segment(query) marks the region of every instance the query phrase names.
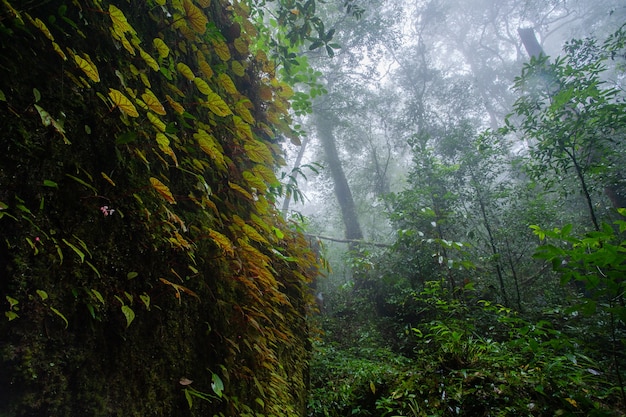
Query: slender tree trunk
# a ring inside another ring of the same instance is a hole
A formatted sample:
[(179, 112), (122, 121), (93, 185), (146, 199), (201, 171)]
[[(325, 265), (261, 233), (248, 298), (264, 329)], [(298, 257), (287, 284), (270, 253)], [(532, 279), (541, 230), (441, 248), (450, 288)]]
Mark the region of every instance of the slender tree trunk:
[(509, 303), (501, 265), (501, 254), (499, 253), (489, 220), (484, 200), (479, 190), (476, 188), (477, 197), (485, 229), (486, 229), (492, 254), (494, 258), (496, 271), (499, 283), (504, 305), (508, 307)]
[(333, 131), (333, 123), (332, 118), (322, 111), (318, 111), (314, 116), (317, 133), (325, 154), (325, 158), (334, 184), (334, 191), (341, 210), (343, 223), (345, 228), (345, 238), (348, 240), (361, 240), (363, 236), (358, 218), (354, 201), (347, 179), (345, 175), (335, 142)]

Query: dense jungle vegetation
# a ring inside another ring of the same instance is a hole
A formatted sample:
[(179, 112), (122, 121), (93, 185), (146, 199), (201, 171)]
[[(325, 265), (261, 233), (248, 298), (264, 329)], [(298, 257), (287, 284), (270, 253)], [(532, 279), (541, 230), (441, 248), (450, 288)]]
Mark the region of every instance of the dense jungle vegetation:
[(618, 416), (626, 414), (626, 173), (626, 90), (626, 6), (617, 1), (361, 0), (87, 0), (2, 0), (0, 7), (0, 283), (0, 417), (61, 416), (381, 416)]

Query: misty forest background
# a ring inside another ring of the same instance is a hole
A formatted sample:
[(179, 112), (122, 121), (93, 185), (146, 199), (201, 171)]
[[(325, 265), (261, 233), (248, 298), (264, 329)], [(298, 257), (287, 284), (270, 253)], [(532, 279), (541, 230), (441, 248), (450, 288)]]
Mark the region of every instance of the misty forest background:
[(0, 324), (0, 416), (82, 415), (87, 416), (621, 416), (626, 412), (626, 147), (626, 5), (617, 0), (402, 0), (274, 0), (4, 1), (0, 5), (0, 237), (0, 296), (5, 319)]

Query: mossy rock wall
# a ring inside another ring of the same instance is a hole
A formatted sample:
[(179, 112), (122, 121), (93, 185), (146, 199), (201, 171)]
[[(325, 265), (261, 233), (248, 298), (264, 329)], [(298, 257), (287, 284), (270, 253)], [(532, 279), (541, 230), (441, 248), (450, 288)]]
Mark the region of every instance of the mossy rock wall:
[(264, 52), (253, 48), (258, 35), (243, 5), (211, 0), (83, 1), (3, 1), (0, 5), (0, 235), (0, 309), (0, 416), (67, 416), (304, 415), (308, 342), (306, 316), (309, 303), (308, 282), (317, 267), (305, 240), (276, 214), (270, 192), (278, 183), (272, 171), (282, 163), (279, 137), (291, 135), (288, 113), (290, 88), (278, 81)]

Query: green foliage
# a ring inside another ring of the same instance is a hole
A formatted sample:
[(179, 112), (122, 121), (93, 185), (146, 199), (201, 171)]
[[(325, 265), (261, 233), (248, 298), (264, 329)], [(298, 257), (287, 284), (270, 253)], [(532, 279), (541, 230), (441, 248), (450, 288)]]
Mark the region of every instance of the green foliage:
[[(623, 162), (623, 152), (620, 142), (626, 120), (626, 109), (621, 88), (609, 84), (606, 79), (609, 58), (619, 46), (623, 33), (619, 31), (599, 48), (594, 40), (572, 41), (565, 47), (566, 55), (551, 62), (544, 56), (533, 60), (525, 66), (520, 77), (515, 80), (515, 87), (521, 94), (514, 106), (514, 114), (508, 117), (505, 132), (519, 131), (530, 146), (530, 154), (526, 166), (533, 179), (542, 183), (550, 189), (562, 187), (563, 176), (571, 175), (578, 184), (579, 191), (585, 199), (589, 216), (594, 227), (599, 228), (595, 204), (595, 190), (611, 190), (614, 195), (623, 196), (623, 180), (619, 167)], [(571, 188), (561, 189), (566, 194), (575, 193)], [(614, 204), (620, 208), (622, 201), (614, 200)]]
[[(382, 340), (375, 337), (363, 338), (373, 328), (360, 324), (357, 313), (366, 305), (361, 302), (354, 305), (351, 313), (344, 308), (329, 315), (322, 326), (329, 331), (324, 342), (317, 345), (312, 366), (312, 393), (308, 408), (313, 416), (369, 415), (392, 416), (409, 416), (500, 415), (504, 416), (583, 415), (618, 415), (611, 410), (617, 395), (604, 371), (605, 365), (591, 358), (592, 351), (585, 350), (577, 334), (560, 325), (559, 316), (547, 314), (534, 320), (525, 319), (511, 309), (476, 298), (473, 290), (466, 288), (462, 297), (455, 297), (438, 282), (428, 282), (423, 291), (409, 293), (394, 315), (396, 334)], [(347, 339), (345, 332), (338, 333), (333, 321), (339, 319), (339, 311), (344, 320), (349, 315), (352, 334), (361, 335), (358, 341)], [(370, 322), (385, 323), (384, 316), (370, 316)], [(398, 352), (396, 342), (404, 339), (403, 353)]]

